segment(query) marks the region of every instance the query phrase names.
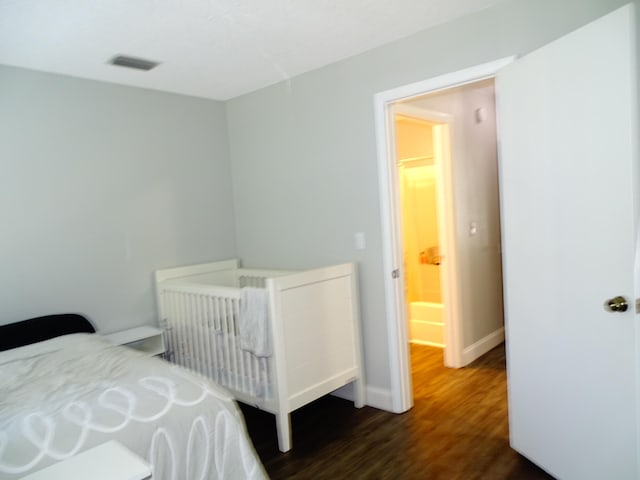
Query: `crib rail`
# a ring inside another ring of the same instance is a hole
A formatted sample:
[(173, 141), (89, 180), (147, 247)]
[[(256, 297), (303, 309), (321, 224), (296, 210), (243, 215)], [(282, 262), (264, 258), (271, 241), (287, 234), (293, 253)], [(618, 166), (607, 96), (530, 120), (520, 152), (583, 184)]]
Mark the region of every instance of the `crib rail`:
[(164, 328), (168, 360), (172, 362), (196, 371), (212, 379), (219, 384), (237, 393), (261, 399), (270, 399), (273, 394), (270, 380), (272, 368), (270, 358), (258, 357), (251, 353), (241, 349), (237, 325), (240, 308), (240, 289), (218, 287), (214, 289), (200, 285), (178, 284), (173, 285), (169, 282), (163, 282), (158, 289), (158, 300)]

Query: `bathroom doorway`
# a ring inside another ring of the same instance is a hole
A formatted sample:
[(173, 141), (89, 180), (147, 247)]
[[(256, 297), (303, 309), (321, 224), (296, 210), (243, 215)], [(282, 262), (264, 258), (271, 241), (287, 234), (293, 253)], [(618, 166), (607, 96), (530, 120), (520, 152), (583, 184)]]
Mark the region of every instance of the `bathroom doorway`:
[[(438, 112), (431, 112), (406, 105), (398, 105), (394, 110), (394, 118), (396, 142), (396, 154), (401, 212), (403, 258), (406, 306), (410, 342), (445, 349), (451, 336), (445, 332), (445, 321), (449, 316), (449, 302), (444, 301), (451, 293), (443, 294), (443, 285), (448, 288), (449, 262), (444, 263), (445, 253), (451, 251), (447, 231), (450, 212), (447, 211), (445, 173), (448, 169), (450, 158), (450, 145), (449, 116)], [(455, 367), (455, 362), (447, 358), (445, 363)]]

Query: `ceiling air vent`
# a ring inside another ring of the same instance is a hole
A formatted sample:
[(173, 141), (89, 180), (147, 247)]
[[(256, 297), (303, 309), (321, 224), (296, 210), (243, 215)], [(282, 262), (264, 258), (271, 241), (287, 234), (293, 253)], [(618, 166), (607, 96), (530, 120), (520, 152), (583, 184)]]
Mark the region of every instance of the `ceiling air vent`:
[(138, 58), (128, 56), (119, 55), (112, 58), (108, 63), (119, 66), (141, 70), (147, 71), (153, 69), (161, 63)]

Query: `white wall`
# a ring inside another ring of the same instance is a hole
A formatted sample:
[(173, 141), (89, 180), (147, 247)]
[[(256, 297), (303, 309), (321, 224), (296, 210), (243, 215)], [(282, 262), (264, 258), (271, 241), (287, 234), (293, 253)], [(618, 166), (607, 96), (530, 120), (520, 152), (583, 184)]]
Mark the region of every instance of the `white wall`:
[[(621, 0), (511, 0), (454, 22), (439, 26), (357, 56), (227, 102), (227, 108), (239, 255), (249, 264), (289, 267), (304, 267), (354, 259), (359, 265), (366, 373), (368, 386), (383, 396), (390, 387), (383, 279), (382, 252), (373, 108), (373, 97), (376, 93), (511, 55), (526, 53), (625, 3)], [(354, 250), (354, 232), (366, 232), (367, 250)]]
[[(459, 310), (462, 320), (462, 348), (469, 347), (503, 327), (502, 280), (500, 246), (500, 216), (499, 205), (495, 99), (493, 81), (487, 80), (457, 88), (443, 91), (408, 102), (411, 106), (452, 115), (453, 121), (451, 136), (452, 146), (452, 164), (454, 211), (454, 223), (458, 272), (457, 279), (460, 302)], [(477, 122), (475, 113), (478, 108), (483, 108), (486, 116), (485, 121)], [(470, 235), (470, 229), (472, 221), (476, 226), (477, 233)]]
[(85, 314), (106, 332), (155, 321), (155, 309), (152, 291), (152, 271), (158, 268), (235, 256), (235, 244), (225, 111), (222, 103), (0, 66), (0, 325), (37, 315), (75, 311)]

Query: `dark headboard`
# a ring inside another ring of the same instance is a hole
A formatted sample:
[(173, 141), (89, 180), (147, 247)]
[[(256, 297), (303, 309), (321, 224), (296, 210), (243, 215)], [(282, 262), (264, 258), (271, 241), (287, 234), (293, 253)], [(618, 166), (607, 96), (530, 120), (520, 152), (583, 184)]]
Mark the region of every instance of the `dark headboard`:
[(75, 333), (95, 333), (95, 329), (91, 323), (83, 316), (79, 314), (58, 314), (38, 317), (6, 325), (0, 326), (0, 351), (6, 350), (43, 341), (63, 335)]

